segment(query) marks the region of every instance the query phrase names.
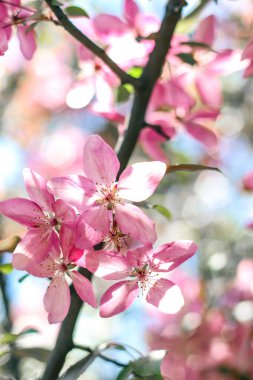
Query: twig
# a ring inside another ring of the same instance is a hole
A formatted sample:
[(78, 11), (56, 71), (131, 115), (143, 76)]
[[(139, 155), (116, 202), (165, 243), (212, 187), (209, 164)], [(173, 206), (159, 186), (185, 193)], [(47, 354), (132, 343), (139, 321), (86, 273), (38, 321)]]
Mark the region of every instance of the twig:
[(156, 124), (152, 124), (147, 122), (145, 122), (143, 126), (144, 127), (148, 127), (152, 129), (167, 140), (171, 139), (170, 138), (163, 130), (161, 126)]
[(54, 14), (57, 18), (61, 26), (63, 26), (65, 30), (69, 32), (73, 37), (92, 52), (104, 62), (120, 79), (123, 84), (128, 83), (137, 88), (139, 80), (135, 78), (128, 74), (123, 70), (108, 56), (104, 50), (97, 45), (85, 35), (71, 22), (63, 11), (59, 6), (53, 4), (53, 0), (44, 0), (48, 5)]
[[(127, 366), (127, 364), (122, 363), (115, 360), (111, 358), (104, 355), (100, 352), (97, 356), (104, 360), (112, 363), (118, 366), (123, 367)], [(94, 351), (89, 347), (75, 344), (73, 348), (79, 349), (87, 352), (91, 353)], [(108, 348), (110, 347), (107, 347), (104, 349)]]

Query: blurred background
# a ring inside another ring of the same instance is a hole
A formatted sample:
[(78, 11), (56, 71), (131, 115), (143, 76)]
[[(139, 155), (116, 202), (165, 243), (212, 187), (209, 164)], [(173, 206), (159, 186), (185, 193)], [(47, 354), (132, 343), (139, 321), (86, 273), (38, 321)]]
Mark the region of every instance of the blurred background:
[[(127, 312), (109, 319), (101, 319), (97, 312), (85, 304), (75, 331), (75, 343), (92, 347), (105, 342), (116, 342), (131, 347), (125, 351), (113, 350), (110, 354), (124, 363), (152, 350), (155, 359), (161, 359), (166, 349), (171, 353), (168, 363), (164, 361), (163, 370), (172, 380), (229, 379), (253, 380), (253, 232), (248, 226), (253, 220), (253, 192), (244, 190), (243, 177), (253, 169), (253, 80), (243, 77), (245, 66), (239, 59), (235, 67), (221, 77), (223, 100), (220, 114), (212, 126), (219, 137), (218, 145), (209, 149), (191, 136), (182, 127), (170, 141), (163, 143), (163, 151), (171, 164), (183, 163), (202, 164), (218, 167), (221, 171), (184, 172), (170, 173), (149, 202), (165, 206), (171, 214), (169, 219), (153, 210), (143, 210), (155, 219), (158, 238), (157, 245), (173, 240), (184, 239), (194, 240), (199, 248), (197, 255), (170, 276), (181, 286), (185, 299), (185, 306), (179, 312), (176, 297), (171, 302), (171, 316), (159, 313), (146, 306), (141, 297)], [(26, 197), (22, 175), (23, 168), (29, 167), (47, 178), (82, 172), (83, 144), (88, 134), (99, 134), (114, 147), (118, 139), (118, 124), (104, 117), (99, 85), (93, 91), (95, 71), (84, 60), (80, 62), (75, 43), (60, 28), (45, 22), (36, 27), (38, 47), (32, 59), (27, 61), (20, 51), (15, 33), (9, 43), (9, 49), (0, 59), (0, 200), (18, 196)], [(19, 362), (19, 370), (11, 374), (23, 380), (38, 379), (43, 369), (49, 350), (53, 348), (59, 325), (49, 325), (43, 306), (43, 297), (48, 281), (29, 276), (23, 280), (24, 273), (15, 270), (9, 274), (0, 273), (2, 294), (0, 313), (0, 332), (3, 338), (0, 348), (0, 379), (4, 378), (16, 364), (10, 359), (7, 332), (19, 333), (27, 329), (34, 329), (39, 332), (29, 331), (18, 339), (15, 360)], [(200, 20), (214, 13), (217, 19), (217, 34), (214, 49), (234, 49), (240, 52), (253, 36), (253, 7), (251, 1), (222, 1), (212, 2), (194, 13), (200, 2), (194, 0), (185, 11), (185, 18), (178, 27), (177, 34), (192, 36)], [(74, 3), (85, 9), (92, 18), (101, 13), (108, 13), (123, 17), (123, 1), (81, 0)], [(93, 380), (114, 380), (121, 367), (98, 359), (80, 379)], [(138, 0), (138, 4), (143, 13), (160, 20), (164, 12), (165, 0)], [(1, 216), (0, 223), (1, 239), (24, 234), (25, 228)], [(115, 107), (118, 113), (127, 115), (131, 106), (131, 95), (124, 101), (118, 102)], [(142, 161), (151, 159), (139, 145), (131, 161)], [(84, 354), (77, 348), (69, 354), (66, 368)], [(95, 280), (97, 294), (102, 294), (108, 282)], [(1, 263), (10, 263), (12, 254), (6, 253), (0, 256)], [(74, 20), (82, 29), (83, 18)]]

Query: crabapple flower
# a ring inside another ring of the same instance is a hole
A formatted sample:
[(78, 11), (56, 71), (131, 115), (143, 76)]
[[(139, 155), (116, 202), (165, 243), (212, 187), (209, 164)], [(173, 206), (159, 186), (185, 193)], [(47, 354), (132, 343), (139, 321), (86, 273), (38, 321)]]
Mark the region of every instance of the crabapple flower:
[[(15, 0), (9, 4), (5, 4), (1, 3), (0, 6), (0, 55), (3, 55), (4, 52), (8, 47), (7, 43), (10, 38), (12, 34), (12, 30), (11, 26), (14, 25), (17, 27), (17, 37), (19, 41), (21, 51), (24, 57), (28, 60), (32, 59), (33, 56), (36, 49), (36, 35), (34, 30), (29, 28), (32, 22), (31, 17), (35, 12), (34, 10), (27, 8), (26, 10), (20, 8), (20, 0)], [(4, 42), (4, 49), (1, 53), (1, 46)], [(3, 31), (6, 35), (4, 37)]]
[(87, 248), (100, 242), (107, 236), (110, 230), (111, 223), (115, 220), (120, 230), (123, 234), (129, 234), (130, 238), (135, 239), (143, 244), (152, 243), (156, 240), (156, 235), (153, 222), (137, 207), (132, 204), (125, 203), (124, 199), (134, 202), (140, 202), (151, 196), (160, 182), (164, 175), (166, 170), (166, 165), (160, 161), (137, 163), (132, 165), (125, 169), (117, 182), (116, 179), (120, 166), (119, 160), (111, 147), (102, 140), (101, 136), (93, 135), (87, 138), (84, 147), (84, 158), (83, 167), (85, 176), (60, 177), (49, 181), (48, 186), (54, 194), (78, 209), (81, 214), (77, 222), (77, 236), (76, 245), (80, 248)]
[[(58, 323), (65, 319), (69, 309), (70, 303), (70, 292), (68, 283), (66, 279), (67, 275), (72, 280), (74, 288), (81, 299), (93, 307), (97, 307), (97, 304), (92, 285), (90, 281), (76, 270), (73, 269), (76, 267), (75, 261), (81, 257), (84, 251), (76, 249), (74, 245), (74, 235), (72, 230), (65, 226), (62, 226), (60, 233), (60, 242), (59, 239), (54, 240), (53, 244), (47, 257), (40, 263), (34, 260), (28, 271), (31, 274), (38, 277), (50, 277), (52, 279), (46, 291), (44, 298), (44, 304), (45, 308), (48, 313), (48, 317), (49, 323)], [(24, 254), (19, 254), (19, 256), (24, 256)]]
[(191, 241), (182, 241), (169, 242), (159, 247), (154, 252), (151, 245), (141, 247), (128, 251), (125, 257), (113, 251), (103, 251), (88, 253), (85, 257), (85, 264), (87, 268), (97, 276), (109, 280), (121, 280), (110, 287), (102, 296), (100, 306), (100, 313), (101, 317), (110, 317), (120, 313), (130, 307), (139, 293), (145, 297), (147, 302), (151, 304), (163, 312), (168, 313), (168, 304), (170, 301), (170, 294), (175, 292), (181, 296), (181, 302), (183, 306), (183, 299), (179, 288), (171, 281), (165, 278), (168, 272), (174, 269), (193, 256), (197, 249), (196, 244)]
[[(0, 212), (11, 219), (19, 223), (28, 227), (28, 231), (16, 248), (13, 254), (13, 266), (17, 269), (28, 271), (33, 259), (38, 262), (44, 259), (50, 250), (54, 240), (57, 239), (57, 229), (63, 222), (70, 228), (74, 228), (75, 221), (76, 217), (73, 209), (61, 200), (55, 200), (52, 194), (47, 190), (45, 180), (38, 174), (27, 168), (23, 172), (24, 180), (27, 192), (31, 200), (23, 198), (13, 198), (0, 203)], [(19, 254), (24, 254), (21, 261)]]

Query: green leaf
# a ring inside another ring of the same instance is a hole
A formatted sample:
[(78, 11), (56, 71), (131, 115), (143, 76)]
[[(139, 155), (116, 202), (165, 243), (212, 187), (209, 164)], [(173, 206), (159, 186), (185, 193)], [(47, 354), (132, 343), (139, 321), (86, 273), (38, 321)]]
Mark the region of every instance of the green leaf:
[(148, 357), (144, 357), (130, 363), (134, 373), (141, 376), (155, 376), (162, 380), (162, 378), (160, 374), (160, 360), (154, 360)]
[(9, 333), (5, 333), (0, 339), (0, 345), (5, 345), (13, 343), (19, 338), (19, 335), (17, 334)]
[(0, 344), (3, 345), (14, 343), (16, 340), (21, 338), (25, 335), (27, 334), (38, 333), (38, 330), (32, 328), (28, 328), (17, 334), (11, 333), (5, 333), (0, 339)]
[(11, 263), (6, 263), (4, 264), (0, 264), (0, 273), (4, 274), (5, 275), (9, 274), (13, 271), (13, 267)]
[(173, 219), (172, 218), (172, 215), (170, 211), (164, 206), (162, 205), (156, 204), (151, 207), (156, 210), (166, 218), (169, 220)]
[(119, 104), (120, 103), (124, 102), (128, 100), (131, 94), (131, 91), (130, 93), (129, 88), (124, 85), (122, 85), (118, 87), (116, 91), (116, 100)]
[(127, 380), (132, 373), (132, 368), (131, 364), (127, 366), (123, 368), (123, 369), (118, 375), (116, 380)]
[(143, 68), (138, 66), (133, 66), (135, 67), (130, 68), (128, 72), (128, 75), (129, 73), (132, 77), (136, 78), (140, 78), (141, 74), (142, 76)]
[(197, 62), (193, 56), (193, 54), (189, 53), (181, 53), (177, 54), (177, 55), (183, 62), (193, 66), (193, 64), (194, 66)]
[(64, 10), (67, 15), (73, 17), (85, 17), (89, 18), (89, 16), (85, 10), (77, 6), (70, 6), (64, 9)]
[(21, 240), (19, 236), (14, 236), (0, 241), (0, 253), (11, 252), (13, 252), (15, 249), (17, 245)]
[(175, 165), (167, 165), (167, 168), (166, 173), (168, 174), (172, 172), (183, 171), (189, 171), (193, 172), (197, 171), (210, 170), (217, 171), (221, 173), (222, 173), (220, 169), (215, 167), (211, 167), (203, 165), (195, 164), (177, 164)]

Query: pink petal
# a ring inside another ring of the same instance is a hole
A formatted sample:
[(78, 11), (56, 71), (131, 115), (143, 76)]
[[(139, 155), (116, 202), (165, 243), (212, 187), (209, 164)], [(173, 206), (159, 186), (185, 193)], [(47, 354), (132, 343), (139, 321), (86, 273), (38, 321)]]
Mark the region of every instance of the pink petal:
[(25, 58), (29, 60), (32, 59), (34, 53), (36, 49), (36, 45), (35, 34), (34, 30), (27, 31), (27, 27), (21, 26), (19, 26), (17, 31), (17, 35), (19, 40), (20, 45), (20, 49)]
[(86, 265), (87, 269), (93, 273), (98, 277), (101, 277), (107, 280), (116, 280), (123, 279), (129, 276), (130, 272), (131, 272), (132, 268), (127, 261), (125, 257), (122, 256), (117, 253), (108, 251), (94, 251), (94, 252), (87, 254), (85, 259), (86, 261)]
[(98, 307), (97, 306), (97, 303), (93, 288), (93, 287), (90, 281), (78, 272), (77, 271), (74, 271), (70, 272), (71, 279), (72, 277), (74, 287), (78, 295), (83, 301), (87, 303), (94, 308)]
[(52, 231), (47, 230), (42, 228), (41, 229), (32, 229), (28, 231), (17, 246), (13, 254), (13, 259), (12, 263), (15, 268), (19, 270), (25, 270), (32, 273), (33, 269), (34, 263), (40, 263), (46, 259), (48, 255), (51, 251), (55, 243), (54, 242), (58, 239), (56, 234)]
[(253, 57), (253, 38), (247, 45), (244, 49), (242, 55), (241, 59), (243, 60), (246, 59), (251, 59), (252, 61)]
[(44, 224), (46, 218), (41, 208), (34, 202), (24, 198), (13, 198), (5, 201), (0, 202), (0, 212), (9, 218), (19, 223), (29, 227), (35, 227), (40, 224)]
[(195, 101), (190, 94), (186, 91), (181, 82), (181, 78), (179, 76), (178, 78), (174, 78), (170, 80), (165, 84), (164, 85), (164, 98), (165, 104), (168, 104), (169, 106), (176, 107), (181, 107), (187, 110), (191, 109), (195, 104)]
[(70, 263), (77, 263), (77, 265), (82, 266), (82, 258), (84, 254), (84, 251), (75, 247), (73, 247), (70, 251), (68, 257), (69, 264)]
[(166, 141), (166, 138), (162, 136), (150, 128), (144, 128), (141, 133), (140, 138), (140, 142), (143, 149), (147, 155), (154, 159), (164, 162), (168, 162), (168, 158), (166, 154), (163, 151), (161, 145), (163, 143)]
[(63, 255), (64, 262), (67, 264), (69, 262), (68, 259), (69, 254), (74, 245), (75, 241), (75, 235), (73, 232), (73, 230), (64, 225), (62, 225), (60, 231), (60, 239), (61, 247)]
[(222, 95), (221, 84), (219, 79), (216, 74), (212, 74), (211, 72), (207, 71), (201, 72), (199, 70), (196, 76), (196, 87), (199, 93), (202, 102), (210, 107), (217, 109), (221, 108), (222, 100)]
[(72, 175), (74, 176), (58, 177), (53, 179), (46, 184), (50, 190), (55, 195), (71, 205), (76, 207), (78, 210), (82, 209), (85, 204), (87, 204), (88, 197), (89, 197), (94, 193), (95, 189), (93, 183), (89, 179), (82, 176), (78, 176)]
[(112, 182), (115, 181), (117, 174), (119, 170), (120, 164), (116, 155), (114, 151), (100, 136), (96, 135), (92, 135), (87, 138), (84, 147), (84, 174), (89, 178), (95, 183), (98, 183), (111, 185)]
[(75, 109), (80, 109), (87, 106), (92, 100), (95, 94), (95, 86), (94, 77), (92, 76), (93, 77), (88, 77), (81, 81), (76, 82), (69, 90), (66, 96), (66, 103), (70, 108)]
[(44, 299), (44, 306), (48, 314), (48, 320), (50, 324), (62, 322), (65, 318), (67, 316), (70, 305), (70, 292), (69, 287), (63, 275), (60, 275), (53, 278), (48, 287), (45, 294)]
[(41, 208), (47, 211), (51, 210), (51, 206), (54, 201), (54, 197), (53, 196), (48, 190), (46, 184), (46, 182), (42, 176), (28, 168), (25, 168), (23, 171), (24, 182), (25, 182), (27, 192), (31, 200), (38, 204)]
[(57, 221), (71, 229), (74, 229), (76, 221), (76, 214), (73, 208), (66, 203), (60, 199), (59, 199), (54, 202), (53, 207), (52, 207), (56, 217)]
[(221, 112), (218, 110), (207, 110), (203, 109), (205, 110), (200, 110), (192, 112), (183, 119), (186, 121), (196, 121), (200, 119), (201, 120), (207, 120), (205, 121), (211, 120), (215, 121)]
[(80, 44), (78, 47), (79, 49), (79, 55), (80, 59), (86, 61), (90, 61), (94, 60), (94, 53), (92, 53), (89, 49), (84, 46)]
[[(166, 279), (159, 279), (151, 288), (147, 294), (146, 301), (156, 307), (159, 311), (170, 314), (173, 314), (180, 309), (184, 304), (184, 300), (181, 292), (179, 287), (172, 282)], [(170, 303), (175, 302), (176, 297), (177, 308), (178, 310), (172, 310)]]
[(7, 51), (8, 47), (8, 43), (7, 36), (4, 30), (0, 28), (0, 56), (5, 55), (3, 54)]
[(131, 267), (136, 267), (140, 268), (142, 267), (151, 261), (153, 254), (152, 244), (148, 244), (150, 245), (147, 245), (135, 248), (127, 251), (127, 260), (128, 262)]
[(93, 20), (93, 25), (94, 29), (98, 36), (104, 40), (106, 43), (106, 41), (110, 42), (110, 37), (115, 36), (119, 37), (123, 35), (127, 30), (127, 25), (117, 17), (116, 16), (102, 13), (98, 14)]
[(124, 170), (119, 179), (118, 185), (117, 187), (119, 196), (125, 199), (137, 202), (143, 201), (152, 195), (161, 181), (166, 171), (166, 164), (162, 162), (158, 161), (149, 162), (137, 163), (130, 166)]
[(87, 208), (81, 215), (78, 219), (76, 229), (76, 246), (79, 248), (88, 248), (101, 242), (106, 236), (109, 232), (110, 228), (110, 222), (108, 210), (106, 208), (98, 206), (92, 206), (94, 207)]
[(115, 219), (120, 229), (123, 234), (129, 234), (131, 239), (135, 239), (140, 242), (144, 244), (155, 243), (157, 236), (155, 230), (154, 222), (150, 219), (137, 207), (133, 205), (128, 204), (126, 205), (122, 204), (118, 204), (115, 211)]
[(253, 171), (250, 171), (250, 172), (246, 174), (243, 178), (243, 185), (245, 190), (249, 190), (253, 191)]
[(115, 284), (108, 289), (103, 295), (101, 299), (100, 306), (100, 316), (104, 318), (113, 316), (122, 312), (131, 306), (137, 296), (139, 291), (138, 284), (134, 281), (122, 281)]
[[(170, 375), (172, 367), (173, 360), (171, 360), (171, 354), (172, 353), (168, 352), (163, 359), (161, 363), (161, 374), (164, 380), (170, 380), (171, 375)], [(173, 373), (173, 370), (172, 371)]]
[[(40, 263), (32, 259), (27, 271), (34, 276), (39, 277), (54, 277), (56, 270), (57, 272), (60, 268), (60, 262), (55, 262), (52, 257), (48, 256), (46, 259), (41, 262)], [(26, 259), (28, 258), (23, 255), (19, 254), (15, 254), (14, 261), (16, 265), (15, 268), (17, 267), (17, 260), (21, 261)], [(60, 251), (58, 251), (58, 256), (60, 261)]]
[(216, 20), (216, 19), (214, 15), (210, 15), (201, 21), (193, 37), (194, 41), (200, 42), (212, 46), (213, 43), (215, 38)]
[(170, 271), (174, 269), (180, 265), (191, 257), (196, 253), (198, 247), (194, 242), (186, 240), (177, 241), (165, 244), (157, 248), (153, 253), (153, 264), (155, 264), (157, 272), (164, 271)]
[(184, 124), (184, 125), (190, 135), (210, 149), (214, 149), (217, 147), (218, 143), (218, 137), (214, 130), (194, 122), (188, 122)]
[(137, 5), (134, 0), (125, 0), (124, 3), (124, 7), (123, 14), (127, 22), (130, 27), (134, 27), (136, 23), (136, 19), (139, 13), (139, 9)]
[(243, 76), (245, 78), (246, 78), (253, 75), (253, 61), (251, 61), (249, 65), (245, 70)]

